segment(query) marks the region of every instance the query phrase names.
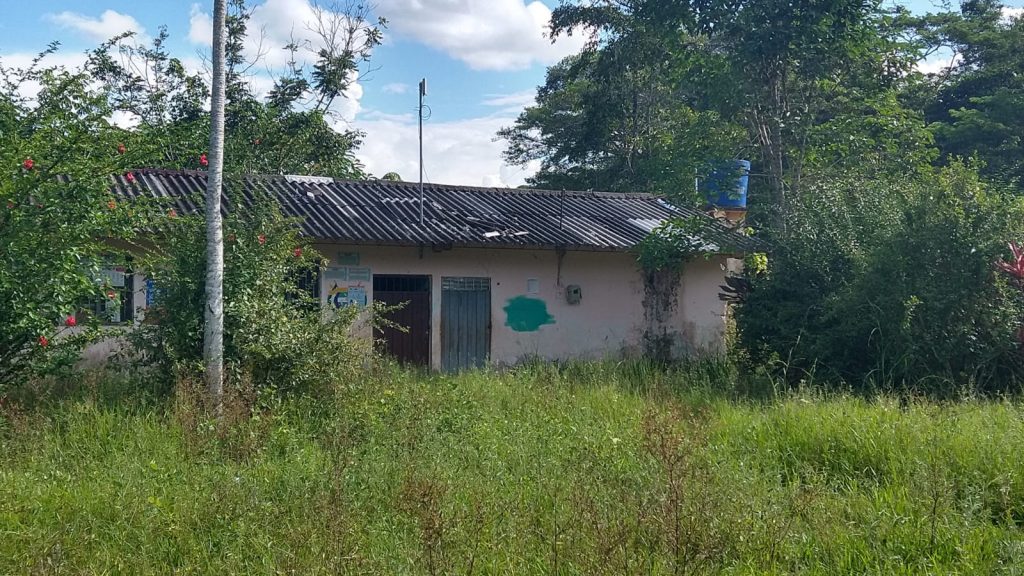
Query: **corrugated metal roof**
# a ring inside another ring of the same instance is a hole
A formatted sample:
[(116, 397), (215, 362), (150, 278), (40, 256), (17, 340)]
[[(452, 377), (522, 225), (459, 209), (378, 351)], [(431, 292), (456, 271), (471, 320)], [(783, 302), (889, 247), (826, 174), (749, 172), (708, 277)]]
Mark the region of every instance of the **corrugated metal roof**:
[[(277, 199), (285, 215), (302, 219), (302, 232), (310, 238), (356, 244), (480, 246), (503, 247), (561, 247), (580, 250), (628, 250), (642, 240), (656, 224), (673, 216), (695, 216), (707, 219), (704, 238), (709, 245), (722, 246), (735, 253), (759, 250), (760, 242), (728, 228), (697, 210), (674, 207), (656, 195), (496, 188), (425, 184), (424, 221), (420, 224), (419, 184), (376, 180), (354, 181), (290, 176), (255, 175), (225, 180), (226, 196), (223, 202), (225, 213), (231, 209), (230, 197), (249, 203), (264, 194)], [(182, 214), (195, 213), (205, 188), (206, 172), (197, 171), (144, 170), (134, 171), (136, 183), (130, 184), (121, 176), (115, 178), (115, 192), (129, 198), (147, 197), (164, 199)]]

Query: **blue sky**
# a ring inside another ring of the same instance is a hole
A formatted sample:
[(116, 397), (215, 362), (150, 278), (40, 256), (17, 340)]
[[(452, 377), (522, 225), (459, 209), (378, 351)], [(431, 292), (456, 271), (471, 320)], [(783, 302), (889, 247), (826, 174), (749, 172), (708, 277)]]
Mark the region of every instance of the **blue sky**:
[[(551, 9), (559, 0), (375, 0), (376, 12), (390, 20), (384, 43), (373, 52), (373, 72), (360, 76), (345, 100), (336, 108), (338, 126), (352, 126), (367, 133), (359, 156), (374, 175), (397, 170), (405, 179), (416, 179), (416, 84), (422, 76), (428, 78), (428, 103), (433, 114), (425, 124), (424, 154), (427, 177), (430, 181), (476, 185), (513, 186), (521, 183), (531, 170), (505, 166), (501, 160), (502, 142), (495, 140), (496, 129), (511, 123), (522, 108), (531, 102), (535, 87), (543, 82), (545, 67), (580, 48), (581, 37), (563, 38), (552, 45), (544, 34)], [(193, 69), (203, 69), (203, 54), (207, 54), (212, 0), (51, 0), (29, 3), (22, 0), (0, 0), (0, 56), (9, 66), (22, 63), (55, 39), (63, 45), (53, 63), (78, 64), (84, 51), (120, 31), (133, 30), (143, 39), (154, 36), (161, 25), (168, 27), (170, 51)], [(301, 38), (312, 15), (310, 0), (250, 0), (255, 8), (250, 28), (265, 32), (264, 48), (270, 50), (252, 83), (257, 91), (268, 89), (270, 80), (267, 70), (278, 68), (286, 53), (281, 48), (293, 34)], [(915, 12), (937, 11), (942, 7), (929, 0), (913, 0), (907, 3)], [(1024, 0), (1010, 0), (1010, 6), (1024, 6)], [(321, 0), (321, 6), (330, 7), (330, 0)]]

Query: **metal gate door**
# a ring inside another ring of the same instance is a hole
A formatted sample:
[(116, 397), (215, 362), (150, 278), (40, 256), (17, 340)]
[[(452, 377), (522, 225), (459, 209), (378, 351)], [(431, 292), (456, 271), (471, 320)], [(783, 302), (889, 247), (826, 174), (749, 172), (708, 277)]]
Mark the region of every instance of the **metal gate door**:
[(442, 369), (452, 372), (475, 367), (483, 367), (489, 359), (491, 330), (490, 278), (456, 277), (443, 277), (442, 282), (441, 325), (441, 341)]
[(373, 282), (374, 288), (373, 295), (374, 301), (389, 305), (405, 304), (402, 308), (391, 313), (386, 318), (408, 331), (403, 331), (390, 327), (380, 327), (377, 331), (376, 337), (382, 341), (382, 351), (392, 356), (402, 363), (426, 366), (430, 364), (430, 276), (389, 275), (374, 275)]

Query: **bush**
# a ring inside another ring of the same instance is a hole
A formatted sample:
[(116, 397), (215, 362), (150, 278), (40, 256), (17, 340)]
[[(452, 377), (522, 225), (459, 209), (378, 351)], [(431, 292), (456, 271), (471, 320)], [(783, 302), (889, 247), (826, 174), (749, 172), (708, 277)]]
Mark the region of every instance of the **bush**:
[(927, 380), (923, 391), (936, 392), (942, 387), (972, 385), (988, 391), (1008, 387), (1022, 374), (1019, 347), (1015, 336), (1022, 310), (1020, 297), (993, 265), (1005, 251), (1006, 241), (1020, 237), (1024, 207), (1018, 198), (980, 182), (974, 170), (959, 163), (939, 172), (930, 172), (902, 185), (876, 182), (821, 185), (799, 203), (773, 258), (771, 274), (752, 279), (753, 290), (737, 312), (740, 340), (758, 362), (784, 358), (790, 375), (812, 373), (864, 386), (913, 387)]
[[(282, 217), (273, 199), (257, 199), (253, 204), (236, 210), (224, 219), (225, 255), (224, 297), (225, 361), (228, 370), (251, 380), (257, 388), (273, 387), (285, 391), (308, 391), (322, 385), (332, 385), (346, 380), (357, 365), (362, 352), (349, 334), (357, 313), (352, 309), (329, 311), (300, 283), (314, 279), (322, 258), (300, 240), (296, 221)], [(169, 215), (159, 226), (157, 247), (144, 258), (144, 267), (150, 274), (156, 297), (141, 327), (130, 337), (140, 357), (132, 360), (157, 365), (161, 374), (169, 376), (181, 370), (201, 366), (203, 344), (205, 256), (205, 222), (201, 217)]]
[[(119, 174), (141, 158), (137, 152), (120, 145), (121, 131), (109, 122), (111, 111), (105, 94), (95, 89), (88, 75), (41, 65), (42, 55), (29, 69), (9, 69), (0, 64), (0, 287), (0, 397), (26, 379), (30, 374), (72, 364), (89, 338), (81, 334), (74, 338), (66, 338), (67, 325), (85, 323), (72, 317), (85, 300), (105, 297), (109, 288), (98, 280), (102, 260), (119, 254), (120, 250), (104, 240), (110, 238), (129, 239), (141, 222), (141, 210), (133, 210), (116, 202), (110, 192), (112, 174)], [(33, 99), (26, 97), (26, 87), (35, 83), (41, 89)]]

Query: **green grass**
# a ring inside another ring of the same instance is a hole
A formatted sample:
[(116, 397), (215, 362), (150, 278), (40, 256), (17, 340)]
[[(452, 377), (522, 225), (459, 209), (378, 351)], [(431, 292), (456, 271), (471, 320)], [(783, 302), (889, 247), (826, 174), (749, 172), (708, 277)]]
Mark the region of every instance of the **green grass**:
[(369, 375), (329, 398), (261, 402), (257, 415), (217, 430), (198, 414), (187, 398), (161, 399), (116, 382), (31, 409), (0, 408), (0, 573), (162, 573), (576, 574), (769, 573), (852, 574), (1020, 574), (1024, 563), (1024, 408), (1016, 402), (975, 401), (947, 404), (806, 394), (759, 401), (738, 399), (729, 389), (730, 372), (709, 364), (667, 374), (643, 365), (577, 364), (558, 369), (538, 364), (507, 373), (474, 373), (448, 378), (392, 371)]

